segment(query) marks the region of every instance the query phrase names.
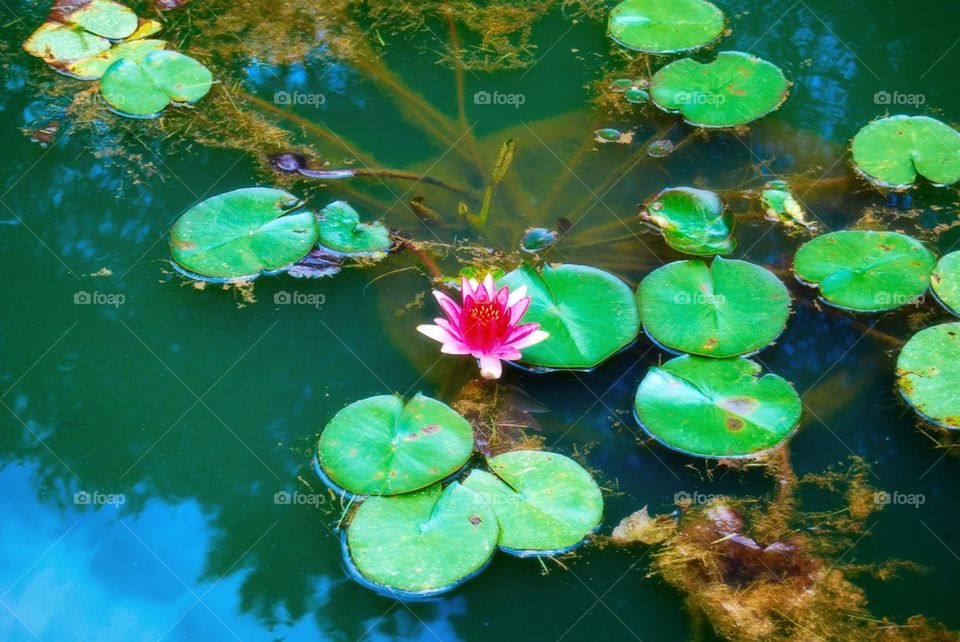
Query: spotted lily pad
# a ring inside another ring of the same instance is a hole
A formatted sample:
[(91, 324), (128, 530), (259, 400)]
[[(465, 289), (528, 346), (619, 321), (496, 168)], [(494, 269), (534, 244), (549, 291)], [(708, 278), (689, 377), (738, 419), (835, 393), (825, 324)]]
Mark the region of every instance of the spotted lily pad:
[(701, 457), (739, 457), (756, 455), (777, 446), (795, 430), (801, 415), (801, 400), (792, 385), (784, 379), (774, 374), (760, 376), (761, 366), (745, 358), (715, 359), (685, 355), (671, 360), (659, 367), (651, 367), (639, 386), (635, 398), (636, 413), (641, 426), (649, 435), (674, 450)]
[(931, 276), (931, 282), (932, 288), (938, 300), (950, 311), (954, 314), (960, 316), (960, 251), (956, 251), (943, 256), (940, 260)]
[(483, 569), (495, 551), (499, 529), (493, 509), (477, 493), (454, 482), (443, 491), (438, 483), (420, 491), (392, 497), (372, 497), (363, 502), (354, 515), (347, 529), (345, 554), (348, 562), (358, 573), (362, 579), (394, 597), (435, 595), (449, 590)]
[(111, 43), (108, 39), (59, 22), (45, 22), (24, 42), (24, 48), (29, 54), (41, 58), (48, 64), (58, 69), (64, 64), (97, 55), (110, 49)]
[(874, 312), (889, 310), (918, 301), (930, 285), (930, 276), (935, 264), (935, 256), (917, 240), (896, 232), (849, 230), (824, 234), (804, 244), (795, 255), (794, 272), (801, 282), (819, 287), (823, 299), (832, 305), (853, 311)]
[(181, 216), (170, 231), (170, 246), (173, 259), (182, 267), (190, 272), (204, 277), (233, 279), (256, 276), (266, 271), (278, 270), (296, 262), (308, 254), (318, 238), (318, 228), (315, 215), (311, 212), (287, 213), (301, 203), (298, 198), (282, 190), (267, 188), (246, 188), (225, 193), (209, 198), (194, 206)]
[(935, 184), (948, 185), (960, 181), (960, 132), (937, 120), (929, 117), (897, 115), (876, 120), (863, 127), (855, 136), (852, 143), (852, 151), (854, 166), (860, 174), (877, 185), (895, 189), (911, 187), (919, 174)]
[(736, 242), (733, 236), (734, 216), (729, 212), (723, 199), (714, 192), (687, 187), (665, 189), (646, 202), (641, 209), (640, 218), (661, 230), (668, 245), (681, 252), (697, 255), (727, 254), (735, 248)]
[(776, 65), (749, 54), (731, 51), (719, 53), (713, 62), (703, 63), (687, 58), (670, 63), (655, 73), (651, 81), (650, 92), (655, 104), (667, 112), (680, 113), (686, 122), (699, 127), (733, 127), (751, 122), (776, 110), (787, 99), (790, 84)]
[(672, 350), (705, 356), (724, 358), (756, 352), (773, 342), (784, 330), (790, 311), (790, 296), (784, 284), (771, 272), (760, 266), (742, 260), (726, 260), (718, 256), (710, 266), (700, 260), (676, 261), (657, 269), (643, 280), (638, 289), (639, 304), (645, 332), (656, 342)]
[(586, 369), (593, 368), (634, 341), (640, 328), (636, 303), (627, 285), (617, 277), (600, 269), (579, 265), (545, 266), (541, 273), (525, 264), (500, 279), (500, 286), (507, 285), (512, 291), (524, 285), (532, 302), (522, 318), (523, 323), (537, 322), (550, 335), (548, 339), (523, 350), (523, 362), (535, 367)]
[(385, 252), (392, 244), (388, 229), (381, 223), (360, 223), (359, 214), (345, 201), (335, 201), (324, 207), (319, 216), (320, 243), (330, 249), (346, 254), (372, 254)]
[(925, 419), (942, 427), (953, 429), (960, 429), (960, 329), (960, 323), (956, 322), (926, 328), (912, 337), (902, 349), (897, 362), (898, 385), (906, 401)]
[(473, 432), (469, 422), (448, 406), (437, 400), (418, 394), (407, 402), (394, 395), (375, 396), (350, 404), (335, 415), (321, 433), (318, 444), (318, 456), (321, 467), (333, 483), (352, 493), (364, 495), (391, 495), (418, 490), (445, 478), (465, 464), (473, 449)]
[(617, 43), (627, 48), (648, 53), (674, 53), (690, 51), (703, 47), (718, 39), (723, 33), (725, 26), (724, 14), (715, 6), (704, 0), (625, 0), (612, 9), (609, 19), (609, 33)]
[(149, 117), (158, 114), (170, 103), (194, 103), (207, 94), (212, 84), (212, 74), (203, 64), (188, 56), (172, 51), (153, 51), (138, 60), (123, 58), (115, 61), (105, 71), (100, 81), (100, 91), (107, 103), (121, 114), (136, 117)]
[(514, 451), (495, 456), (487, 461), (492, 474), (478, 469), (471, 472), (463, 485), (482, 495), (493, 508), (500, 526), (498, 545), (508, 552), (520, 555), (543, 555), (568, 550), (578, 544), (599, 525), (603, 510), (603, 499), (599, 488), (588, 471), (567, 456), (542, 451)]
[(113, 40), (120, 40), (128, 37), (134, 33), (138, 26), (139, 22), (137, 17), (133, 10), (118, 2), (111, 0), (57, 0), (51, 10), (51, 15), (60, 21), (73, 25), (93, 34)]
[(139, 63), (151, 52), (164, 50), (167, 41), (155, 39), (142, 39), (121, 43), (97, 55), (69, 63), (62, 69), (66, 73), (83, 80), (94, 80), (102, 77), (108, 68), (117, 60), (124, 59)]

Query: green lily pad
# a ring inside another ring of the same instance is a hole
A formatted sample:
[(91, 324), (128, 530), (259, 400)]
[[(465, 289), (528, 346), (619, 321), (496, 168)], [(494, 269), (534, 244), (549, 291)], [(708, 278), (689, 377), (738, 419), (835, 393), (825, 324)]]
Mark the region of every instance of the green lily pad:
[(863, 127), (855, 136), (852, 142), (852, 155), (855, 169), (868, 180), (880, 186), (897, 189), (909, 188), (914, 182), (918, 174), (937, 185), (950, 185), (960, 180), (960, 132), (937, 120), (929, 117), (897, 115), (876, 120)]
[(960, 323), (954, 322), (926, 328), (913, 336), (902, 349), (897, 362), (898, 385), (904, 398), (920, 415), (930, 422), (949, 429), (960, 428), (960, 339)]
[(364, 495), (391, 495), (418, 490), (443, 479), (461, 468), (473, 452), (473, 432), (470, 423), (450, 407), (437, 400), (418, 394), (405, 403), (399, 397), (391, 395), (374, 396), (348, 405), (332, 418), (321, 433), (318, 444), (318, 455), (320, 466), (333, 483), (352, 493)]
[(625, 0), (611, 10), (609, 21), (609, 33), (618, 44), (636, 51), (665, 54), (691, 51), (710, 44), (722, 35), (725, 27), (724, 15), (716, 6), (704, 0)]
[[(121, 40), (130, 36), (137, 29), (139, 21), (134, 11), (120, 3), (110, 0), (92, 0), (80, 2), (69, 0), (65, 2), (56, 2), (53, 11), (58, 11), (61, 20), (77, 26), (93, 34), (113, 40)], [(59, 9), (62, 5), (66, 10)]]
[(362, 579), (394, 596), (428, 596), (448, 591), (483, 569), (495, 551), (499, 528), (493, 509), (475, 492), (454, 482), (443, 491), (438, 483), (420, 491), (392, 497), (372, 497), (363, 502), (354, 515), (347, 529), (345, 555)]
[(956, 251), (943, 256), (940, 260), (931, 276), (931, 286), (938, 300), (953, 314), (960, 316), (960, 251)]
[(783, 331), (790, 313), (790, 296), (784, 284), (772, 273), (764, 268), (745, 261), (716, 258), (710, 266), (700, 260), (689, 260), (670, 263), (649, 274), (638, 287), (639, 305), (645, 331), (656, 342), (672, 350), (705, 356), (721, 358), (753, 353), (772, 343)]
[(25, 41), (23, 47), (29, 54), (41, 58), (47, 63), (59, 69), (62, 64), (98, 55), (110, 49), (112, 43), (107, 39), (58, 22), (45, 22)]
[(550, 334), (549, 338), (523, 350), (523, 363), (536, 367), (557, 368), (590, 369), (612, 356), (635, 340), (639, 329), (639, 319), (636, 303), (627, 285), (617, 277), (600, 269), (579, 265), (545, 266), (542, 273), (525, 264), (501, 278), (500, 284), (514, 290), (524, 285), (532, 302), (522, 319), (523, 323), (539, 322), (541, 329)]
[(930, 275), (936, 260), (933, 254), (918, 240), (896, 232), (845, 230), (821, 235), (804, 244), (795, 254), (794, 269), (797, 278), (803, 283), (819, 287), (823, 298), (827, 303), (843, 309), (866, 312), (876, 312), (894, 309), (918, 301), (930, 285)]
[(181, 216), (170, 231), (170, 246), (173, 259), (185, 269), (200, 276), (231, 279), (256, 276), (265, 271), (278, 270), (296, 262), (308, 254), (318, 238), (318, 228), (315, 215), (311, 212), (287, 213), (301, 202), (298, 198), (282, 190), (267, 188), (246, 188), (225, 193), (209, 198), (194, 206)]
[(648, 102), (650, 98), (650, 96), (648, 92), (642, 89), (637, 88), (633, 88), (624, 92), (624, 97), (626, 101), (635, 104), (642, 104)]
[(359, 214), (345, 201), (335, 201), (324, 207), (319, 216), (320, 243), (330, 249), (346, 254), (373, 254), (387, 251), (392, 244), (388, 229), (381, 223), (360, 223)]
[(733, 237), (734, 217), (727, 209), (725, 201), (714, 192), (686, 187), (666, 189), (647, 201), (640, 212), (640, 218), (661, 230), (668, 245), (681, 252), (697, 255), (725, 254), (733, 251), (737, 243)]
[(99, 54), (69, 63), (63, 69), (66, 73), (83, 80), (93, 80), (101, 78), (108, 68), (117, 60), (124, 59), (138, 63), (149, 54), (155, 51), (162, 51), (165, 47), (167, 41), (155, 39), (144, 39), (120, 43), (110, 49)]
[(776, 65), (749, 54), (731, 51), (719, 53), (713, 62), (703, 63), (687, 58), (670, 63), (655, 73), (651, 81), (650, 90), (654, 103), (664, 111), (681, 114), (687, 123), (702, 127), (732, 127), (749, 123), (774, 111), (787, 99), (790, 84)]
[(521, 556), (552, 554), (568, 550), (577, 545), (599, 525), (603, 510), (603, 499), (600, 489), (588, 471), (567, 456), (542, 451), (512, 451), (489, 459), (488, 464), (493, 474), (478, 469), (471, 472), (462, 484), (483, 496), (493, 508), (500, 526), (498, 545), (504, 550)]
[(212, 84), (212, 74), (205, 66), (188, 56), (172, 51), (153, 51), (137, 61), (125, 58), (113, 62), (104, 73), (100, 81), (100, 92), (109, 105), (122, 114), (137, 117), (147, 117), (159, 114), (170, 102), (183, 103), (192, 103), (199, 100), (208, 93)]
[(520, 249), (525, 252), (534, 254), (544, 250), (555, 245), (558, 240), (559, 236), (556, 231), (537, 227), (535, 228), (529, 228), (525, 231), (520, 244)]
[(754, 456), (779, 445), (796, 429), (801, 416), (801, 400), (792, 385), (784, 379), (774, 374), (760, 376), (761, 366), (745, 358), (715, 359), (685, 355), (671, 360), (659, 367), (651, 367), (639, 386), (635, 398), (636, 413), (641, 426), (650, 436), (674, 450), (701, 457), (735, 457)]

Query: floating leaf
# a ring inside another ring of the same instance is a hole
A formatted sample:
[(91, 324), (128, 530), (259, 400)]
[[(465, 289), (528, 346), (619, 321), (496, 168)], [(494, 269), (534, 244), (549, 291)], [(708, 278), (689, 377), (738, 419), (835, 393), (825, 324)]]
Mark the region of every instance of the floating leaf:
[(792, 433), (798, 424), (801, 416), (801, 399), (788, 381), (772, 373), (760, 377), (761, 366), (745, 358), (715, 359), (685, 355), (671, 360), (659, 367), (651, 367), (639, 386), (636, 394), (635, 407), (640, 424), (649, 435), (672, 449), (700, 457), (737, 457), (755, 455), (778, 445)]
[(624, 96), (627, 101), (631, 103), (638, 104), (646, 103), (650, 100), (650, 96), (648, 92), (642, 89), (634, 88), (624, 92)]
[(673, 152), (675, 145), (670, 141), (665, 139), (652, 142), (648, 147), (647, 153), (650, 157), (657, 158), (661, 158), (669, 155)]
[(301, 202), (296, 197), (282, 190), (267, 188), (246, 188), (225, 193), (209, 198), (194, 206), (178, 219), (170, 232), (170, 246), (173, 258), (180, 266), (197, 275), (215, 278), (240, 278), (256, 276), (265, 271), (278, 270), (296, 262), (308, 254), (318, 238), (318, 228), (316, 218), (312, 212), (287, 213)]
[(90, 33), (113, 40), (119, 40), (132, 36), (139, 24), (137, 16), (130, 8), (112, 0), (58, 0), (51, 10), (51, 15), (55, 13), (61, 21), (78, 26)]
[(525, 252), (532, 253), (536, 253), (544, 250), (554, 245), (558, 239), (558, 235), (555, 231), (544, 228), (528, 228), (522, 237), (520, 249)]
[(703, 47), (718, 39), (724, 31), (725, 21), (723, 13), (714, 5), (704, 0), (625, 0), (612, 9), (609, 19), (609, 33), (617, 43), (627, 48), (648, 53), (676, 53), (690, 51)]
[(25, 42), (23, 47), (31, 55), (42, 58), (45, 62), (58, 69), (64, 64), (97, 55), (110, 49), (111, 43), (108, 39), (56, 22), (44, 22)]
[(212, 84), (212, 75), (206, 67), (191, 57), (172, 51), (153, 51), (138, 61), (124, 58), (116, 61), (108, 67), (100, 81), (100, 91), (107, 103), (121, 114), (137, 117), (147, 117), (159, 114), (170, 102), (183, 103), (192, 103), (199, 100), (208, 93)]
[(645, 203), (639, 217), (662, 231), (665, 240), (669, 246), (681, 252), (698, 255), (727, 254), (735, 248), (736, 242), (733, 236), (734, 216), (729, 212), (723, 199), (714, 192), (686, 187), (665, 189)]
[(318, 456), (321, 467), (333, 483), (354, 494), (369, 495), (392, 495), (420, 489), (443, 479), (456, 471), (465, 464), (473, 449), (473, 433), (471, 425), (458, 413), (440, 401), (418, 394), (405, 403), (395, 395), (380, 395), (354, 402), (341, 410), (332, 418), (321, 433), (318, 444)]
[(941, 122), (930, 117), (897, 115), (876, 120), (863, 127), (855, 136), (852, 142), (852, 155), (855, 169), (871, 182), (883, 187), (898, 189), (910, 187), (919, 174), (935, 184), (948, 185), (960, 181), (960, 132)]
[(594, 367), (634, 341), (639, 329), (637, 306), (628, 286), (615, 276), (600, 269), (579, 265), (545, 266), (541, 273), (525, 264), (504, 277), (499, 283), (513, 290), (525, 285), (532, 303), (522, 319), (524, 323), (536, 322), (551, 336), (546, 340), (523, 350), (523, 362), (536, 367), (588, 369)]
[(594, 134), (596, 141), (601, 143), (622, 142), (622, 138), (624, 137), (624, 133), (617, 129), (613, 128), (601, 128), (603, 129), (596, 130)]
[(609, 85), (609, 89), (615, 93), (623, 93), (631, 89), (635, 86), (635, 81), (628, 79), (616, 79)]
[(147, 55), (155, 51), (163, 50), (166, 44), (165, 40), (148, 39), (123, 42), (100, 54), (64, 65), (63, 71), (82, 80), (92, 80), (101, 78), (108, 68), (117, 60), (124, 59), (137, 63), (141, 62)]
[(507, 551), (522, 556), (552, 554), (568, 550), (581, 542), (600, 522), (603, 510), (602, 494), (589, 472), (570, 458), (558, 454), (541, 451), (512, 451), (489, 459), (488, 464), (493, 474), (480, 470), (473, 470), (463, 484), (485, 498), (496, 514), (500, 529), (498, 545)]
[(388, 229), (381, 223), (360, 223), (359, 213), (344, 201), (336, 201), (329, 204), (321, 210), (319, 217), (319, 240), (326, 248), (350, 255), (365, 255), (381, 253), (389, 249), (392, 244)]
[(960, 429), (960, 329), (960, 323), (954, 322), (926, 328), (912, 337), (902, 349), (897, 362), (898, 385), (906, 401), (925, 419), (942, 427), (953, 429)]
[(495, 551), (499, 531), (496, 517), (491, 507), (475, 492), (454, 482), (444, 490), (436, 484), (418, 492), (391, 497), (372, 497), (363, 502), (354, 515), (347, 530), (347, 545), (345, 554), (363, 579), (396, 597), (435, 595), (449, 590), (483, 569)]
[(960, 251), (956, 251), (943, 256), (940, 260), (931, 276), (931, 283), (933, 291), (940, 302), (950, 311), (954, 314), (960, 316)]
[(740, 260), (726, 260), (718, 256), (710, 266), (700, 260), (677, 261), (657, 269), (643, 280), (638, 289), (639, 305), (645, 330), (653, 340), (670, 349), (693, 354), (721, 358), (756, 352), (773, 342), (784, 330), (789, 314), (789, 294), (785, 286), (774, 274), (762, 267)]
[(868, 312), (891, 310), (917, 301), (928, 288), (936, 257), (918, 241), (908, 236), (894, 232), (847, 230), (821, 235), (804, 244), (795, 255), (794, 270), (797, 277), (803, 283), (819, 287), (823, 299), (832, 305), (849, 310)]
[(776, 65), (749, 54), (731, 51), (719, 53), (713, 62), (701, 63), (688, 57), (671, 63), (654, 73), (650, 88), (654, 103), (667, 112), (680, 113), (686, 122), (700, 127), (731, 127), (746, 124), (776, 110), (787, 98), (790, 84)]
[(134, 35), (138, 28), (139, 21), (135, 13), (123, 5), (111, 0), (92, 0), (80, 2), (73, 0), (58, 0), (52, 7), (48, 18), (24, 43), (23, 47), (29, 53), (40, 58), (59, 71), (64, 71), (64, 64), (97, 55), (110, 49), (112, 40), (120, 40)]

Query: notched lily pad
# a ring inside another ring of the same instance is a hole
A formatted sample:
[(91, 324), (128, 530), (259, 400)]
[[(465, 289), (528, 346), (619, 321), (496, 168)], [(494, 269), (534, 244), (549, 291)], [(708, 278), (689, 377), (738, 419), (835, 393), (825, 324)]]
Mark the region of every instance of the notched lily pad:
[(485, 498), (496, 514), (500, 528), (498, 544), (505, 551), (521, 556), (554, 554), (569, 550), (577, 545), (599, 525), (603, 510), (602, 493), (589, 472), (570, 458), (558, 454), (541, 451), (512, 451), (489, 459), (488, 464), (493, 474), (479, 469), (472, 471), (463, 484)]
[(350, 404), (335, 415), (322, 431), (318, 443), (318, 459), (323, 471), (334, 484), (352, 493), (362, 495), (392, 495), (418, 490), (443, 479), (456, 471), (465, 464), (473, 449), (473, 433), (471, 425), (458, 413), (440, 401), (418, 394), (407, 402), (394, 395), (375, 396)]
[(931, 276), (931, 286), (938, 300), (951, 312), (955, 315), (960, 316), (960, 251), (954, 251), (941, 258)]
[(223, 279), (236, 279), (254, 277), (266, 271), (279, 270), (297, 262), (309, 253), (317, 240), (319, 232), (315, 215), (311, 212), (287, 213), (301, 203), (298, 198), (284, 191), (270, 188), (245, 188), (211, 197), (194, 206), (181, 216), (170, 231), (170, 247), (172, 256), (176, 263), (189, 272), (204, 277)]
[(819, 288), (824, 301), (834, 306), (853, 311), (876, 312), (889, 310), (920, 301), (930, 283), (930, 276), (935, 264), (935, 257), (920, 241), (900, 233), (879, 231), (846, 230), (821, 235), (804, 244), (795, 254), (794, 271), (799, 281)]
[(855, 136), (852, 142), (852, 155), (855, 169), (868, 180), (878, 186), (895, 189), (904, 189), (912, 186), (918, 174), (937, 185), (950, 185), (960, 180), (960, 132), (935, 119), (923, 116), (897, 115), (876, 120), (863, 127)]
[(536, 367), (551, 368), (591, 369), (633, 342), (639, 330), (639, 320), (636, 303), (628, 286), (616, 276), (596, 268), (579, 265), (545, 266), (541, 273), (525, 264), (500, 279), (499, 286), (508, 286), (512, 291), (524, 285), (532, 302), (522, 318), (523, 323), (537, 322), (550, 335), (548, 339), (523, 350), (523, 363)]
[(112, 0), (58, 0), (52, 7), (47, 21), (40, 25), (22, 45), (29, 54), (40, 58), (57, 70), (63, 70), (64, 64), (100, 54), (110, 49), (112, 40), (120, 40), (133, 35), (138, 27), (138, 18), (132, 10)]
[(320, 233), (319, 238), (321, 244), (329, 249), (348, 255), (373, 255), (385, 253), (392, 245), (389, 232), (381, 222), (361, 223), (359, 215), (346, 201), (335, 201), (323, 208), (318, 216)]
[(727, 254), (735, 248), (736, 242), (732, 235), (735, 220), (733, 214), (729, 212), (723, 199), (714, 192), (687, 187), (665, 189), (644, 203), (640, 213), (640, 219), (661, 230), (667, 244), (678, 251), (695, 255)]
[(717, 256), (711, 266), (700, 260), (677, 261), (657, 269), (642, 280), (637, 293), (644, 329), (653, 340), (671, 350), (712, 357), (723, 358), (757, 352), (774, 341), (783, 331), (790, 313), (790, 296), (784, 284), (771, 272), (760, 266), (742, 260), (727, 260)]
[(198, 101), (208, 93), (212, 85), (212, 75), (208, 68), (193, 58), (177, 52), (164, 50), (151, 52), (138, 60), (123, 58), (115, 61), (106, 69), (100, 81), (100, 91), (107, 103), (120, 114), (133, 117), (152, 117), (163, 111), (170, 103), (189, 104)]
[(960, 429), (960, 329), (960, 323), (954, 322), (926, 328), (912, 337), (903, 348), (897, 360), (898, 386), (905, 400), (925, 419), (944, 428)]
[(695, 126), (715, 128), (732, 127), (745, 124), (760, 118), (778, 109), (788, 96), (790, 83), (776, 65), (746, 53), (730, 51), (719, 53), (713, 62), (703, 63), (687, 58), (670, 63), (655, 73), (651, 81), (650, 90), (654, 103), (664, 111), (681, 114), (686, 122)]
[(793, 386), (783, 378), (773, 374), (760, 375), (761, 366), (745, 358), (715, 359), (684, 355), (657, 367), (651, 367), (639, 386), (635, 397), (635, 408), (640, 425), (650, 436), (672, 449), (696, 456), (724, 458), (755, 456), (779, 445), (796, 429), (801, 415), (801, 401)]
[(609, 34), (618, 44), (636, 51), (661, 54), (685, 52), (701, 48), (715, 41), (723, 34), (725, 27), (724, 15), (716, 6), (704, 0), (625, 0), (612, 9), (609, 19)]
[(357, 573), (360, 579), (392, 597), (424, 597), (448, 591), (485, 568), (495, 550), (499, 531), (496, 516), (490, 505), (475, 492), (454, 482), (443, 491), (438, 483), (420, 491), (392, 497), (373, 497), (364, 501), (357, 510), (347, 528), (345, 554), (346, 561)]

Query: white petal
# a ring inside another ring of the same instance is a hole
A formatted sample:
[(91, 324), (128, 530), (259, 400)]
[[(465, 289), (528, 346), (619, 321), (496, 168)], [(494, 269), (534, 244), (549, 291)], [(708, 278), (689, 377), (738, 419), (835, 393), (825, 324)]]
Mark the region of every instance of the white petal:
[(527, 288), (524, 284), (515, 290), (510, 292), (507, 304), (508, 307), (512, 307), (518, 302), (526, 296)]
[(417, 330), (426, 336), (438, 342), (445, 343), (456, 341), (447, 330), (436, 325), (425, 324), (417, 326)]
[(482, 377), (486, 379), (499, 379), (502, 373), (502, 365), (500, 360), (492, 357), (481, 357), (479, 361)]
[(549, 333), (541, 330), (537, 330), (523, 338), (510, 344), (511, 346), (519, 350), (536, 344), (546, 339), (550, 336)]

